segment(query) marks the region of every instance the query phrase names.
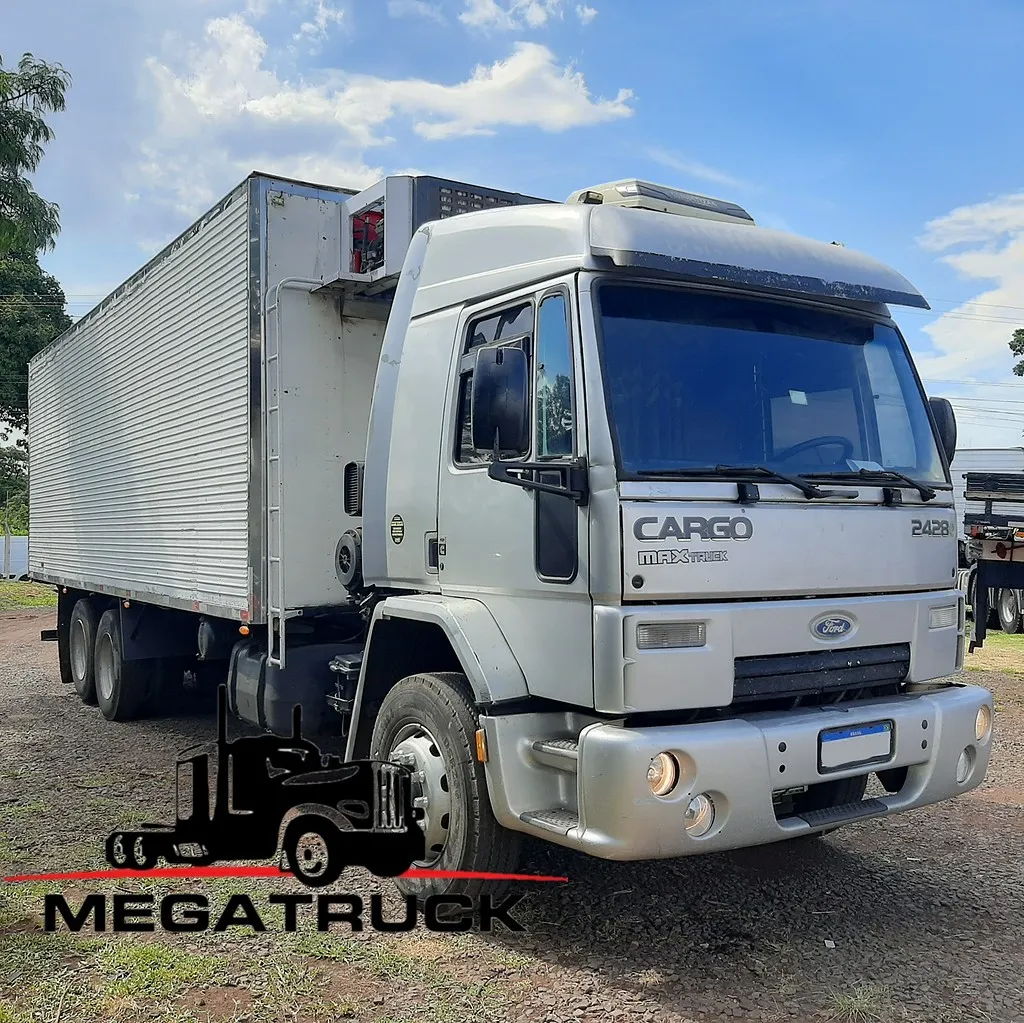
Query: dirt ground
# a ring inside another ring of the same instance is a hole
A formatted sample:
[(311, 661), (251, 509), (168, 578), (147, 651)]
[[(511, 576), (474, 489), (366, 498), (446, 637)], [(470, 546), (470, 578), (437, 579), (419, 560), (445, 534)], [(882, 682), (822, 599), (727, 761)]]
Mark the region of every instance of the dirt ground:
[[(284, 934), (276, 914), (267, 914), (268, 931), (134, 936), (47, 934), (39, 928), (44, 892), (84, 893), (86, 882), (0, 884), (0, 1023), (91, 1023), (98, 1020), (224, 1023), (353, 1020), (375, 1023), (454, 1023), (458, 1021), (720, 1020), (891, 1021), (1024, 1020), (1024, 637), (999, 637), (969, 664), (968, 678), (995, 690), (997, 740), (986, 786), (954, 802), (894, 818), (849, 826), (819, 842), (793, 843), (711, 857), (642, 864), (605, 864), (540, 845), (530, 848), (523, 870), (568, 876), (568, 884), (520, 886), (528, 895), (515, 912), (526, 933), (436, 935), (320, 934), (310, 927)], [(131, 822), (172, 819), (173, 758), (180, 749), (215, 736), (210, 708), (195, 708), (189, 715), (116, 726), (58, 681), (55, 644), (39, 642), (39, 629), (51, 626), (52, 611), (0, 614), (0, 874), (101, 868), (103, 836)], [(302, 889), (294, 881), (121, 882), (124, 891), (201, 892), (220, 905), (232, 892), (249, 891), (262, 910), (268, 893)], [(391, 893), (390, 885), (354, 871), (343, 880), (344, 891)], [(95, 890), (120, 890), (108, 879)]]

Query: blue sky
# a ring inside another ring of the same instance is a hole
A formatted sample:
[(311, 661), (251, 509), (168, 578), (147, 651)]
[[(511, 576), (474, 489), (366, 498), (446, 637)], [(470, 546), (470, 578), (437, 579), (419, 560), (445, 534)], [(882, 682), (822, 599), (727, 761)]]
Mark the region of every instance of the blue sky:
[(61, 205), (63, 234), (44, 264), (63, 282), (74, 315), (85, 311), (251, 170), (259, 169), (357, 188), (384, 174), (413, 169), (558, 199), (589, 184), (636, 176), (739, 201), (763, 224), (864, 250), (904, 272), (931, 300), (932, 313), (894, 309), (931, 393), (957, 396), (962, 446), (1024, 444), (1024, 382), (1012, 376), (1006, 340), (1024, 318), (1024, 121), (1021, 109), (1024, 6), (1017, 0), (887, 0), (429, 0), (56, 0), (35, 4), (16, 1), (5, 9), (3, 58), (9, 67), (24, 50), (63, 63), (75, 78), (66, 113), (53, 121), (58, 135), (35, 179), (38, 190)]

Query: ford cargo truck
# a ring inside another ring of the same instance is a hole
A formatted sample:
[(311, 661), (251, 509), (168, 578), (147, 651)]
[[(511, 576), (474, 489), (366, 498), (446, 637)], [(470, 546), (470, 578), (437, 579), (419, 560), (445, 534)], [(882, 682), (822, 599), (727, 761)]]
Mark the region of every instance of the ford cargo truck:
[[(949, 470), (957, 430), (948, 401), (927, 398), (889, 307), (928, 305), (898, 272), (850, 249), (759, 227), (739, 205), (637, 180), (598, 185), (558, 202), (437, 178), (393, 175), (360, 192), (253, 174), (30, 363), (31, 575), (58, 588), (57, 636), (62, 678), (113, 722), (136, 718), (179, 699), (183, 678), (226, 685), (231, 712), (257, 727), (286, 736), (297, 703), (307, 728), (342, 735), (348, 758), (395, 762), (409, 768), (430, 871), (510, 872), (524, 834), (617, 861), (668, 858), (819, 835), (853, 821), (899, 813), (963, 794), (984, 780), (991, 748), (992, 696), (952, 679), (965, 655), (965, 604), (957, 585), (957, 526)], [(472, 893), (486, 878), (399, 878), (406, 893)]]

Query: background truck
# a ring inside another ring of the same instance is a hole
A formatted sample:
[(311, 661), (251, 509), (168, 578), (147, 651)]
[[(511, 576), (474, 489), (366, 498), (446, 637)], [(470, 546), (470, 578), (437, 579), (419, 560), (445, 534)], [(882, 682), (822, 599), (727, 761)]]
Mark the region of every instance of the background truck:
[[(857, 252), (761, 228), (736, 204), (633, 180), (582, 189), (563, 204), (436, 178), (391, 176), (359, 194), (254, 174), (31, 362), (29, 378), (31, 573), (58, 586), (57, 634), (62, 676), (113, 721), (128, 720), (175, 696), (184, 670), (227, 685), (230, 710), (246, 721), (285, 735), (296, 703), (308, 728), (341, 733), (347, 758), (394, 762), (409, 768), (430, 872), (508, 873), (525, 834), (619, 861), (674, 857), (796, 838), (954, 797), (983, 781), (991, 748), (992, 696), (947, 677), (962, 665), (966, 632), (949, 464), (956, 442), (950, 403), (926, 398), (888, 305), (927, 306), (903, 276)], [(474, 892), (487, 880), (450, 874), (397, 880), (406, 893)]]
[[(967, 510), (963, 519), (968, 537), (968, 569), (960, 569), (960, 582), (973, 609), (973, 624), (970, 647), (971, 651), (982, 646), (992, 617), (1007, 633), (1020, 631), (1020, 595), (1024, 588), (1024, 473), (989, 472), (966, 472), (965, 499)], [(995, 602), (995, 615), (989, 610)]]
[[(975, 582), (983, 532), (993, 539), (1010, 539), (1013, 532), (991, 520), (983, 521), (976, 517), (984, 511), (982, 507), (969, 504), (965, 495), (968, 473), (1024, 473), (1024, 448), (959, 449), (949, 467), (954, 489), (954, 504), (959, 531), (959, 586), (967, 596), (968, 608), (973, 612), (975, 601)], [(1024, 631), (1024, 591), (1015, 587), (1003, 587), (987, 591), (988, 613), (986, 625), (1000, 628), (1009, 634)], [(1024, 524), (1024, 505), (1000, 502), (998, 514), (1018, 516)], [(969, 525), (965, 520), (969, 514), (973, 520)]]

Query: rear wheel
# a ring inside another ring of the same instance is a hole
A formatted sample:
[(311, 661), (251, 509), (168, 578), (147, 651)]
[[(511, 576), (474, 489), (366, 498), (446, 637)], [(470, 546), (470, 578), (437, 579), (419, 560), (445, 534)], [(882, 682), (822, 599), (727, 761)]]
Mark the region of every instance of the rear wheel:
[[(412, 868), (446, 871), (512, 873), (518, 860), (521, 837), (499, 825), (491, 811), (483, 766), (475, 757), (475, 734), (479, 721), (465, 677), (459, 674), (421, 674), (402, 679), (385, 697), (375, 722), (371, 744), (371, 759), (401, 763), (413, 771), (413, 796), (425, 813), (420, 823), (426, 837), (426, 858)], [(474, 896), (485, 890), (495, 893), (502, 883), (468, 878), (399, 878), (395, 882), (403, 893), (421, 898), (436, 894), (463, 894)]]
[(1010, 634), (1021, 632), (1021, 615), (1016, 590), (1005, 588), (998, 591), (998, 603), (997, 607), (1000, 626), (1003, 632)]
[(77, 601), (72, 611), (69, 627), (69, 655), (71, 679), (76, 691), (84, 703), (92, 705), (97, 702), (94, 674), (94, 656), (98, 617), (93, 603), (86, 597)]
[(94, 666), (96, 696), (99, 707), (105, 718), (112, 721), (127, 721), (139, 717), (145, 707), (149, 691), (143, 662), (123, 661), (120, 616), (117, 608), (106, 611), (100, 618), (96, 631)]

